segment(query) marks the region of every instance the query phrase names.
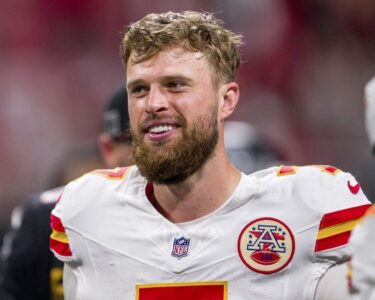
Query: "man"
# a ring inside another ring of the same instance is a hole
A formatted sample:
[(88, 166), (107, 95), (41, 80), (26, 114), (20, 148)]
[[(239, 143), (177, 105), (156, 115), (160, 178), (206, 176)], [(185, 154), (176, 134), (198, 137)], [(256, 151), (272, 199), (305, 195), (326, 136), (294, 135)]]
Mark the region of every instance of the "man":
[[(7, 295), (0, 295), (0, 299), (54, 300), (63, 299), (62, 274), (62, 263), (54, 258), (48, 246), (50, 231), (50, 213), (62, 191), (64, 187), (59, 187), (34, 196), (24, 204), (14, 210), (12, 220), (12, 230), (7, 234), (2, 252), (5, 265), (4, 276), (0, 286)], [(109, 167), (114, 167), (120, 165), (130, 165), (130, 140), (128, 129), (127, 97), (125, 89), (121, 88), (111, 98), (104, 113), (104, 131), (99, 136), (99, 147), (105, 164)], [(90, 144), (87, 149), (82, 147), (71, 152), (62, 160), (63, 164), (53, 180), (56, 186), (62, 185), (80, 176), (84, 173), (103, 166), (97, 146), (93, 148)]]
[(150, 14), (130, 26), (124, 36), (121, 48), (127, 74), (128, 103), (133, 144), (133, 156), (136, 166), (88, 174), (67, 186), (51, 217), (52, 222), (51, 249), (59, 259), (65, 262), (64, 280), (70, 299), (125, 299), (152, 300), (193, 299), (197, 300), (250, 299), (313, 299), (318, 281), (330, 267), (347, 259), (350, 254), (348, 240), (353, 223), (363, 214), (369, 203), (352, 176), (331, 166), (287, 167), (270, 168), (246, 177), (229, 162), (224, 145), (224, 121), (234, 112), (239, 96), (239, 86), (234, 80), (234, 74), (240, 63), (239, 49), (241, 37), (224, 28), (219, 20), (208, 14), (194, 12), (170, 13)]
[[(350, 240), (353, 248), (353, 254), (349, 265), (350, 269), (349, 276), (349, 286), (351, 295), (351, 299), (366, 300), (375, 300), (375, 258), (374, 254), (375, 248), (375, 243), (373, 238), (373, 234), (375, 229), (375, 206), (372, 206), (367, 212), (360, 224), (354, 229), (353, 234)], [(365, 88), (366, 118), (366, 125), (367, 133), (372, 151), (375, 154), (375, 77), (367, 83)]]

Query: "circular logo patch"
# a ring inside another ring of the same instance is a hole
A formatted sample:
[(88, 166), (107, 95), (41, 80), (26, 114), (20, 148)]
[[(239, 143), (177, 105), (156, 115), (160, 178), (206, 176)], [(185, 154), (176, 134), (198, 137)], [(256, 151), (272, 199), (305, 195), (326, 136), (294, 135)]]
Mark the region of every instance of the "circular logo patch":
[(274, 218), (259, 218), (247, 224), (240, 233), (238, 240), (238, 249), (239, 255), (244, 264), (252, 270), (259, 273), (265, 274), (269, 274), (277, 272), (281, 270), (287, 266), (293, 257), (295, 248), (295, 243), (293, 235), (291, 231), (286, 224)]

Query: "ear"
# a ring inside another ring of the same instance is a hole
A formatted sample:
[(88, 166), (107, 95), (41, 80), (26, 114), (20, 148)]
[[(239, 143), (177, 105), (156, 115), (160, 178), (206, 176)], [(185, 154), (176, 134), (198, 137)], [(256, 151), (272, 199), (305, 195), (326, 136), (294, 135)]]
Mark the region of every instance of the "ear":
[(220, 87), (219, 92), (220, 97), (219, 108), (219, 117), (220, 121), (222, 121), (231, 115), (235, 109), (237, 105), (239, 98), (240, 93), (239, 89), (239, 85), (235, 82), (230, 82), (225, 84), (224, 84)]
[(113, 151), (114, 147), (114, 142), (112, 138), (106, 133), (101, 133), (98, 138), (98, 140), (99, 148), (103, 159), (106, 163), (108, 161), (110, 156)]

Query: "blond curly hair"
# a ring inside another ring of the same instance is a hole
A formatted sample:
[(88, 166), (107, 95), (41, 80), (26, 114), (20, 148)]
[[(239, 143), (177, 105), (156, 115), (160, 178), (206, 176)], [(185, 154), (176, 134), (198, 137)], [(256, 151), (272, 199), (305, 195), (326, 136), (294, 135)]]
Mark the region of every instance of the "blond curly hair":
[(157, 54), (157, 53), (170, 47), (180, 46), (188, 51), (195, 52), (201, 52), (206, 58), (212, 71), (215, 84), (226, 83), (234, 80), (235, 72), (238, 68), (241, 60), (239, 48), (242, 44), (242, 36), (231, 31), (223, 27), (223, 22), (209, 13), (203, 13), (191, 11), (186, 11), (179, 13), (173, 12), (169, 12), (158, 14), (153, 13), (147, 15), (139, 21), (129, 25), (121, 43), (120, 51), (124, 65), (126, 66), (131, 54), (133, 63), (139, 63), (149, 59)]

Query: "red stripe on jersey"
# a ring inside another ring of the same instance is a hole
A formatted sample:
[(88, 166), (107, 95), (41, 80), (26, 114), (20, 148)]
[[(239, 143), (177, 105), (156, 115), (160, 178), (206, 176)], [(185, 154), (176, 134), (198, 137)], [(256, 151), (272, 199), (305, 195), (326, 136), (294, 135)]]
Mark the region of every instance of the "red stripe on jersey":
[(50, 249), (55, 252), (59, 255), (67, 257), (72, 256), (72, 253), (69, 244), (58, 241), (51, 238), (50, 241)]
[(213, 285), (179, 286), (173, 286), (151, 287), (139, 287), (137, 300), (156, 300), (160, 299), (167, 300), (192, 300), (190, 299), (199, 300), (223, 300), (227, 299), (224, 285), (220, 284), (221, 285)]
[(315, 252), (317, 252), (329, 249), (334, 248), (345, 245), (348, 243), (351, 233), (351, 231), (347, 231), (342, 233), (333, 236), (317, 240), (315, 246)]
[(57, 217), (52, 214), (51, 213), (50, 220), (51, 228), (54, 230), (61, 232), (65, 232), (65, 230), (61, 221), (60, 218)]
[(350, 221), (357, 219), (358, 219), (363, 216), (367, 209), (369, 208), (370, 204), (366, 204), (366, 205), (359, 206), (346, 209), (330, 213), (324, 215), (320, 223), (319, 229), (325, 228), (331, 226)]

